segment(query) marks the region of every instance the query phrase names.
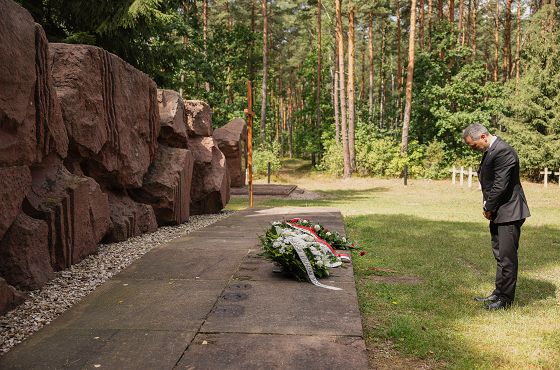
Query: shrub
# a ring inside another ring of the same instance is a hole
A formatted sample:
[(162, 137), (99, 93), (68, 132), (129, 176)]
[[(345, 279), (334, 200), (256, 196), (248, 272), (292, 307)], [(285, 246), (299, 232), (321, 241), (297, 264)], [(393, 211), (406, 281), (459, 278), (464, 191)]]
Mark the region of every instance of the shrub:
[(436, 141), (434, 140), (428, 144), (425, 151), (425, 155), (422, 163), (424, 170), (424, 177), (430, 179), (441, 179), (448, 176), (447, 170), (447, 162), (445, 156), (446, 156), (445, 145), (442, 141)]
[(398, 177), (402, 176), (404, 170), (404, 166), (408, 164), (408, 172), (409, 176), (421, 176), (423, 173), (422, 161), (424, 154), (424, 148), (415, 141), (409, 142), (409, 153), (408, 157), (401, 154), (400, 151), (401, 143), (391, 138), (373, 138), (365, 141), (363, 137), (356, 144), (356, 170), (360, 175), (367, 176), (392, 177)]
[(337, 176), (343, 176), (343, 155), (342, 144), (334, 142), (336, 140), (330, 140), (325, 143), (325, 149), (321, 164), (318, 167), (319, 170), (323, 170), (330, 174)]
[(271, 162), (271, 171), (277, 171), (281, 168), (280, 151), (279, 145), (275, 143), (271, 145), (260, 145), (257, 149), (253, 151), (253, 176), (257, 178), (266, 176), (268, 172), (268, 163)]

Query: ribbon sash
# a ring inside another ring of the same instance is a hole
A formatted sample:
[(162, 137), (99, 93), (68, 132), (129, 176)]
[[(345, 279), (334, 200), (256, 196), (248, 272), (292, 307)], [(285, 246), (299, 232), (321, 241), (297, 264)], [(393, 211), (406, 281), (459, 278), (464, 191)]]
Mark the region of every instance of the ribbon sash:
[(323, 284), (319, 282), (314, 274), (313, 269), (309, 260), (304, 250), (305, 242), (299, 238), (293, 237), (286, 238), (294, 248), (306, 270), (310, 282), (316, 286), (332, 290), (343, 290), (340, 288)]

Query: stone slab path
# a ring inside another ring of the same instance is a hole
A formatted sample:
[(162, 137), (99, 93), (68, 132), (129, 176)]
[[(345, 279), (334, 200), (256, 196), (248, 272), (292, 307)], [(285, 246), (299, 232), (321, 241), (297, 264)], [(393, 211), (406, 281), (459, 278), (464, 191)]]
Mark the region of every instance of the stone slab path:
[(274, 208), (246, 210), (152, 250), (30, 338), (0, 358), (0, 369), (151, 369), (367, 369), (368, 365), (353, 275), (352, 267), (332, 269), (333, 274), (324, 283), (343, 288), (340, 292), (329, 290), (293, 280), (272, 272), (272, 264), (257, 256), (259, 249), (258, 235), (262, 234), (272, 221), (299, 216), (324, 224), (327, 228), (344, 232), (341, 212), (331, 208)]

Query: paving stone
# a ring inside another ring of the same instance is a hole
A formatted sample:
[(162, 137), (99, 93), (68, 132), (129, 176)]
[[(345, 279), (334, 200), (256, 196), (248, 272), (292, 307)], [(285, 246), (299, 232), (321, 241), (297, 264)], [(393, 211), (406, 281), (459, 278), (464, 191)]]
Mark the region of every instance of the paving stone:
[[(20, 369), (30, 370), (59, 369), (149, 369), (171, 369), (176, 364), (187, 347), (194, 337), (196, 330), (188, 331), (174, 331), (95, 329), (59, 329), (51, 327), (45, 327), (41, 332), (31, 338), (2, 357), (0, 361), (0, 366), (3, 370)], [(62, 346), (61, 338), (65, 338)]]
[[(203, 244), (199, 244), (195, 247), (182, 247), (177, 244), (169, 245), (153, 250), (145, 255), (138, 261), (119, 274), (119, 278), (142, 279), (190, 279), (213, 280), (227, 281), (231, 278), (234, 272), (239, 266), (249, 250), (248, 248), (240, 248), (223, 250), (225, 248), (214, 247), (215, 243), (209, 241), (208, 245), (212, 245), (212, 248), (205, 248)], [(227, 240), (223, 243), (227, 245)]]
[(219, 370), (303, 369), (341, 369), (364, 370), (368, 368), (366, 351), (364, 341), (359, 337), (309, 336), (287, 335), (230, 334), (198, 334), (177, 366), (178, 369)]
[(190, 330), (198, 328), (214, 304), (217, 296), (223, 291), (224, 281), (198, 280), (152, 280), (116, 279), (104, 284), (80, 303), (65, 313), (57, 323), (60, 327), (90, 329), (134, 329), (157, 330)]
[(347, 335), (362, 336), (361, 316), (359, 312), (354, 284), (333, 281), (328, 279), (322, 279), (322, 283), (339, 287), (344, 290), (336, 291), (321, 288), (305, 282), (284, 279), (272, 281), (244, 281), (234, 282), (227, 288), (203, 325), (201, 332), (212, 333), (256, 333), (316, 335)]

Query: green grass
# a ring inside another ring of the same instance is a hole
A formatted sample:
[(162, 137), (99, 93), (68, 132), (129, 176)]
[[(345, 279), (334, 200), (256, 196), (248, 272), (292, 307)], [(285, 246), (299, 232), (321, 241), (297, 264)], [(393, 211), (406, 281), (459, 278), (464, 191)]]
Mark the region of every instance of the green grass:
[[(365, 179), (340, 180), (310, 172), (293, 160), (290, 164), (292, 170), (276, 176), (276, 181), (293, 183), (305, 189), (320, 192), (324, 197), (318, 200), (255, 199), (254, 207), (301, 206), (327, 206), (339, 208), (344, 216), (348, 236), (362, 245), (368, 253), (355, 259), (354, 266), (360, 307), (368, 349), (374, 351), (378, 343), (391, 343), (401, 356), (435, 364), (439, 367), (458, 369), (486, 368), (523, 369), (560, 369), (560, 189), (556, 187), (543, 188), (542, 184), (524, 183), (532, 215), (523, 226), (519, 254), (520, 267), (516, 303), (509, 311), (487, 312), (472, 297), (490, 292), (493, 288), (495, 263), (491, 252), (487, 221), (482, 218), (480, 191), (451, 185), (450, 181), (411, 180), (406, 188), (399, 180)], [(247, 207), (247, 198), (234, 198), (227, 208), (240, 209)], [(394, 281), (379, 280), (376, 275), (394, 276)], [(404, 276), (413, 279), (414, 284), (397, 279)]]

